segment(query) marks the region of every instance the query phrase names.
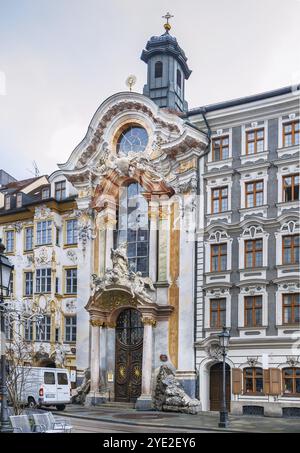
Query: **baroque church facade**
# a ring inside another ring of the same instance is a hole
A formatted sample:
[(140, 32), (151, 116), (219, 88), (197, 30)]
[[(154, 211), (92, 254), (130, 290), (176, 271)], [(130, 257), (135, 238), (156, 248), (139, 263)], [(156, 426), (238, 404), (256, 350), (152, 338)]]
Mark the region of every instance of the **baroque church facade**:
[(299, 186), (299, 85), (240, 99), (189, 109), (185, 97), (185, 82), (191, 74), (185, 54), (171, 34), (168, 22), (163, 35), (151, 37), (140, 57), (147, 64), (147, 81), (142, 94), (129, 91), (114, 94), (103, 102), (92, 119), (85, 137), (53, 177), (64, 177), (76, 195), (76, 208), (67, 215), (76, 217), (78, 232), (76, 247), (76, 361), (77, 383), (81, 382), (85, 369), (90, 368), (91, 376), (90, 400), (99, 403), (109, 400), (134, 403), (139, 410), (152, 408), (156, 375), (161, 365), (169, 365), (189, 396), (199, 398), (203, 411), (220, 410), (222, 382), (221, 361), (218, 335), (225, 324), (231, 335), (226, 362), (226, 402), (231, 413), (285, 416), (296, 415), (300, 410), (300, 383)]

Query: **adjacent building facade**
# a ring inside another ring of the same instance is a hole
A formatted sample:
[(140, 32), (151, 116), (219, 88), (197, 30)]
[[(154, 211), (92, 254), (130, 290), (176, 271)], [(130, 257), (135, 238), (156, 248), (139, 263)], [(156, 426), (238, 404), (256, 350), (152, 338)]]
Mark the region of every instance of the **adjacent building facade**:
[[(70, 367), (76, 366), (77, 382), (81, 381), (85, 369), (91, 368), (91, 385), (90, 398), (101, 403), (109, 398), (121, 402), (132, 401), (141, 409), (151, 408), (156, 374), (162, 363), (172, 368), (188, 393), (199, 398), (204, 411), (220, 410), (222, 381), (218, 334), (224, 324), (230, 331), (231, 338), (227, 359), (226, 395), (228, 406), (232, 413), (294, 415), (300, 411), (300, 355), (299, 351), (300, 319), (299, 248), (299, 86), (189, 110), (185, 98), (185, 82), (191, 74), (185, 55), (166, 25), (164, 35), (150, 38), (141, 57), (147, 65), (147, 81), (142, 94), (131, 92), (117, 93), (103, 102), (92, 119), (87, 134), (68, 159), (53, 175), (36, 179), (17, 189), (14, 181), (1, 188), (2, 206), (0, 213), (2, 236), (15, 267), (13, 297), (28, 304), (41, 304), (49, 309), (50, 329), (46, 342), (38, 343), (52, 356), (58, 343), (63, 347)], [(32, 243), (30, 251), (25, 249), (28, 228), (32, 228)], [(57, 195), (63, 182), (65, 190), (63, 199)], [(33, 294), (25, 294), (30, 280)], [(48, 188), (48, 198), (43, 198), (43, 191)]]
[[(76, 192), (59, 170), (49, 177), (43, 176), (20, 181), (7, 182), (0, 188), (0, 235), (6, 248), (5, 252), (14, 266), (9, 296), (5, 296), (6, 301), (11, 303), (12, 313), (6, 320), (6, 336), (11, 347), (22, 338), (32, 347), (30, 356), (18, 356), (16, 359), (27, 364), (43, 365), (52, 363), (58, 366), (66, 366), (71, 370), (76, 368), (76, 317), (78, 249), (78, 229), (77, 225)], [(25, 323), (25, 318), (32, 313), (39, 312), (44, 314), (42, 322), (38, 324), (34, 318)]]

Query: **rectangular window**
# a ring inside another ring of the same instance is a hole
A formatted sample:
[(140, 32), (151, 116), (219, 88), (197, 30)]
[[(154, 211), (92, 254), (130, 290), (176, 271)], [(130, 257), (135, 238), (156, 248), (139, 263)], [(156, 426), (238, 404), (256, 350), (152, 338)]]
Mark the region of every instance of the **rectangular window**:
[(211, 212), (214, 213), (218, 213), (223, 212), (228, 210), (228, 187), (222, 187), (218, 188), (212, 189), (212, 207)]
[(293, 394), (298, 396), (300, 393), (300, 368), (298, 367), (289, 367), (291, 368), (286, 368), (282, 370), (283, 376), (283, 386), (284, 390), (283, 391), (285, 395), (289, 395)]
[(25, 272), (25, 296), (31, 296), (33, 293), (33, 272)]
[(297, 201), (300, 199), (299, 192), (300, 175), (289, 175), (283, 177), (283, 200), (284, 202)]
[(226, 325), (226, 300), (227, 299), (224, 298), (220, 299), (211, 299), (210, 302), (210, 327), (213, 328), (220, 328), (224, 325)]
[(66, 224), (66, 244), (69, 245), (77, 244), (78, 240), (78, 223), (76, 219), (72, 220), (68, 220)]
[(18, 193), (17, 196), (16, 203), (16, 207), (18, 208), (22, 207), (22, 193)]
[(9, 288), (7, 290), (7, 296), (13, 295), (14, 293), (14, 272), (12, 272), (11, 275), (9, 284)]
[(299, 235), (290, 235), (288, 236), (283, 236), (282, 240), (283, 254), (283, 261), (282, 259), (283, 264), (298, 264), (300, 263), (299, 254), (299, 245), (300, 239)]
[(14, 251), (14, 231), (10, 230), (5, 232), (5, 242), (6, 248), (5, 253), (13, 253)]
[(47, 245), (51, 244), (52, 240), (52, 221), (39, 221), (41, 222), (37, 222), (37, 245)]
[(55, 385), (55, 373), (53, 372), (45, 372), (44, 375), (44, 384), (53, 385)]
[(222, 137), (217, 137), (212, 139), (212, 160), (215, 161), (224, 160), (228, 158), (229, 156), (229, 136), (224, 136)]
[(60, 229), (56, 227), (56, 245), (59, 246), (60, 244)]
[(64, 199), (65, 197), (66, 199), (66, 181), (60, 181), (55, 183), (55, 199), (59, 201)]
[(261, 239), (257, 239), (255, 240), (249, 240), (245, 241), (245, 268), (249, 268), (262, 267), (263, 263), (263, 240)]
[(11, 206), (11, 198), (9, 195), (5, 197), (5, 210), (9, 210)]
[(66, 293), (69, 294), (76, 294), (77, 292), (77, 269), (75, 268), (73, 269), (66, 269)]
[(283, 124), (283, 147), (287, 147), (295, 145), (299, 145), (300, 142), (299, 137), (299, 127), (300, 123), (299, 120), (296, 120)]
[(263, 369), (258, 367), (257, 368), (253, 367), (254, 368), (246, 368), (243, 370), (244, 378), (244, 393), (249, 394), (262, 394), (263, 392)]
[(245, 327), (257, 327), (262, 326), (262, 296), (248, 296), (244, 298), (245, 321)]
[(33, 227), (29, 227), (25, 228), (25, 251), (29, 251), (33, 250)]
[(227, 268), (227, 244), (220, 244), (216, 245), (211, 245), (211, 272), (225, 271)]
[(264, 151), (264, 129), (257, 129), (255, 130), (247, 131), (246, 134), (246, 153), (247, 155), (251, 155), (259, 153)]
[(258, 206), (262, 206), (264, 202), (263, 195), (264, 184), (263, 181), (254, 181), (256, 182), (252, 182), (246, 183), (246, 207), (249, 208)]
[(48, 187), (46, 187), (42, 189), (42, 199), (48, 199), (50, 196), (50, 188)]
[(48, 268), (44, 269), (37, 269), (36, 272), (36, 292), (39, 293), (50, 293), (51, 291), (51, 268)]
[(76, 316), (69, 316), (65, 318), (65, 341), (68, 342), (75, 342), (76, 340), (76, 324), (77, 324), (76, 320)]
[(291, 294), (284, 294), (283, 297), (283, 305), (282, 303), (283, 311), (283, 324), (298, 324), (300, 321), (300, 293), (295, 293)]
[(42, 322), (36, 323), (36, 341), (50, 341), (51, 335), (51, 316), (45, 315)]
[(5, 338), (8, 340), (12, 341), (14, 336), (14, 326), (13, 319), (10, 317), (9, 317), (5, 319), (4, 327), (5, 331)]
[(25, 323), (24, 332), (24, 337), (26, 341), (33, 341), (33, 322), (29, 320), (28, 319)]

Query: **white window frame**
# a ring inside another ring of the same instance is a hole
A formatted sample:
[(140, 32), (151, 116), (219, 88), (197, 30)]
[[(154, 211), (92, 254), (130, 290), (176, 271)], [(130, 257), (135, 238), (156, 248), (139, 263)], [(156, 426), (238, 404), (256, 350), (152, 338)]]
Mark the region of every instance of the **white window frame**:
[[(65, 244), (68, 245), (77, 245), (78, 243), (78, 220), (76, 219), (69, 219), (67, 220), (66, 221), (66, 240)], [(68, 239), (68, 225), (71, 223), (73, 226), (71, 232), (72, 239), (70, 242)], [(76, 227), (74, 229), (74, 223), (76, 223)]]
[[(6, 248), (5, 253), (14, 253), (15, 249), (15, 231), (13, 230), (6, 230), (5, 233), (5, 246)], [(10, 235), (10, 239), (8, 239), (8, 235)]]
[(265, 232), (261, 226), (256, 224), (250, 224), (249, 226), (245, 227), (241, 235), (238, 239), (239, 245), (239, 269), (245, 271), (250, 271), (256, 268), (245, 268), (245, 241), (251, 240), (262, 239), (263, 243), (263, 262), (262, 267), (268, 267), (268, 243), (269, 233)]
[[(246, 127), (246, 124), (242, 125), (242, 139), (241, 156), (245, 156), (250, 158), (254, 156), (259, 156), (263, 154), (264, 152), (268, 151), (268, 120), (264, 120), (263, 124), (259, 124), (259, 122), (255, 122), (255, 121), (252, 123), (258, 123), (254, 126), (250, 126)], [(249, 132), (254, 131), (259, 129), (264, 129), (264, 149), (261, 153), (247, 155), (246, 152), (246, 133)]]
[(217, 287), (215, 288), (211, 288), (207, 290), (204, 299), (204, 304), (205, 308), (204, 313), (204, 328), (217, 331), (222, 329), (220, 328), (216, 328), (210, 327), (210, 303), (211, 299), (226, 299), (226, 327), (231, 327), (231, 297), (228, 288)]
[[(213, 133), (211, 137), (210, 152), (208, 156), (208, 163), (212, 162), (217, 164), (218, 163), (226, 162), (230, 159), (232, 158), (232, 128), (231, 128), (226, 132), (221, 129), (215, 133)], [(216, 139), (220, 139), (225, 137), (228, 136), (229, 140), (229, 145), (228, 158), (220, 160), (213, 160), (212, 156), (213, 152), (213, 140)]]
[[(52, 220), (41, 220), (43, 221), (38, 221), (36, 224), (36, 245), (48, 245), (52, 244)], [(39, 229), (40, 224), (41, 225), (41, 229), (39, 231)]]
[[(262, 285), (257, 286), (248, 286), (241, 287), (240, 292), (238, 298), (238, 327), (248, 329), (257, 329), (255, 330), (265, 329), (268, 325), (268, 295), (267, 291), (266, 286)], [(253, 296), (262, 296), (262, 326), (253, 327), (245, 325), (245, 297), (250, 297)]]
[(219, 273), (226, 272), (230, 271), (232, 267), (232, 243), (233, 239), (229, 237), (225, 230), (217, 230), (212, 232), (209, 237), (208, 240), (204, 241), (205, 253), (205, 272), (211, 272), (210, 266), (211, 262), (211, 245), (227, 244), (227, 263), (226, 270), (222, 271), (219, 271)]
[[(51, 268), (39, 268), (41, 269), (36, 269), (35, 281), (35, 285), (36, 293), (51, 293), (52, 287), (52, 277)], [(50, 280), (50, 290), (49, 287), (49, 278)]]

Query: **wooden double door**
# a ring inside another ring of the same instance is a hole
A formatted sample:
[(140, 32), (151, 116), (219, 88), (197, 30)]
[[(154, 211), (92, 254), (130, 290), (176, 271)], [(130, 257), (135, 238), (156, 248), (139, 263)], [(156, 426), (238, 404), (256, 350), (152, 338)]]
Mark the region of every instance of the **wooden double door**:
[(116, 377), (115, 382), (115, 401), (122, 402), (135, 402), (141, 394), (142, 372), (143, 337), (143, 326), (140, 313), (134, 309), (126, 309), (120, 313), (117, 320), (116, 331), (116, 338), (115, 373)]
[[(210, 368), (210, 411), (220, 411), (222, 407), (223, 389), (223, 363), (219, 362), (214, 365)], [(225, 380), (226, 388), (225, 394), (226, 396), (226, 406), (228, 411), (230, 411), (231, 390), (230, 381), (230, 368), (228, 364), (226, 364)]]

